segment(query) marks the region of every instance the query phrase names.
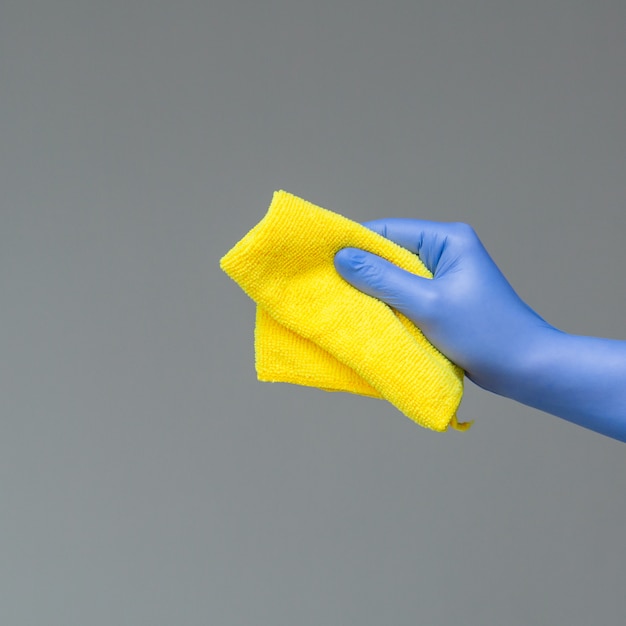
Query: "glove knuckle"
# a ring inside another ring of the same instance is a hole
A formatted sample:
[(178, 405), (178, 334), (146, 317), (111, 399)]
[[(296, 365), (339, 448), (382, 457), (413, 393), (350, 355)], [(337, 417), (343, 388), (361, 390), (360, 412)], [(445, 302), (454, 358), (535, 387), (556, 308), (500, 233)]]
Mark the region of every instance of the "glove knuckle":
[(367, 283), (373, 287), (383, 287), (387, 282), (385, 278), (386, 274), (387, 274), (386, 269), (380, 262), (373, 262), (369, 259), (361, 259), (354, 265), (355, 272)]
[(457, 222), (450, 225), (453, 234), (457, 237), (464, 240), (472, 240), (477, 237), (476, 233), (474, 229), (470, 224), (462, 222)]

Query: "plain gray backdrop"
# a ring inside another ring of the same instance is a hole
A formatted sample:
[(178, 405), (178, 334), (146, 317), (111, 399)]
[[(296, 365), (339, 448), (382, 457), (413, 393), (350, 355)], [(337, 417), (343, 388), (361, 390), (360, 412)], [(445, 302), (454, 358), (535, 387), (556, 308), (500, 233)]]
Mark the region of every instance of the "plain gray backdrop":
[(312, 0), (308, 1), (0, 0), (0, 621), (3, 625), (437, 625), (622, 624), (626, 618), (626, 446), (468, 385), (459, 418), (477, 420), (470, 433), (437, 434), (421, 429), (387, 403), (361, 397), (256, 381), (253, 362), (254, 305), (218, 267), (219, 258), (264, 215), (274, 190), (282, 188), (358, 221), (389, 216), (470, 222), (521, 297), (552, 324), (569, 332), (625, 339), (626, 205), (626, 5), (621, 0), (431, 1)]

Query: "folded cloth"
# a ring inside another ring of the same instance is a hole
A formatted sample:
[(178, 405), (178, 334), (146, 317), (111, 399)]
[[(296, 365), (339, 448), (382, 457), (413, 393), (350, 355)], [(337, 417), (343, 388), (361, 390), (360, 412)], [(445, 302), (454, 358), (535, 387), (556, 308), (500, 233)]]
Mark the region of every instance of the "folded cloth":
[(444, 432), (449, 426), (465, 431), (471, 424), (457, 422), (456, 413), (462, 397), (464, 372), (433, 347), (414, 324), (384, 303), (361, 292), (346, 282), (334, 269), (334, 254), (344, 247), (356, 247), (372, 252), (415, 274), (432, 278), (431, 274), (416, 255), (355, 222), (283, 191), (276, 191), (265, 217), (221, 259), (220, 266), (257, 304), (255, 336), (255, 354), (258, 380), (270, 382), (285, 382), (317, 387), (330, 391), (345, 391), (387, 400), (422, 427)]

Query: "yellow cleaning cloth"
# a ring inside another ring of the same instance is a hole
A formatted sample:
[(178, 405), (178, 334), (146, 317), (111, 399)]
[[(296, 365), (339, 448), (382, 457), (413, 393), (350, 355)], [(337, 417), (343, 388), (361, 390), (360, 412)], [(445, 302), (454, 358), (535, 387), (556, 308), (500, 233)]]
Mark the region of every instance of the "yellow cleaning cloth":
[(355, 222), (282, 191), (274, 193), (267, 215), (221, 259), (221, 267), (257, 304), (255, 337), (256, 367), (259, 381), (286, 382), (386, 399), (421, 426), (443, 432), (450, 426), (465, 431), (471, 424), (456, 422), (456, 412), (462, 397), (464, 373), (433, 347), (409, 320), (382, 302), (355, 289), (336, 272), (333, 261), (335, 253), (344, 247), (356, 247), (372, 252), (413, 273), (426, 277), (433, 277), (416, 255)]

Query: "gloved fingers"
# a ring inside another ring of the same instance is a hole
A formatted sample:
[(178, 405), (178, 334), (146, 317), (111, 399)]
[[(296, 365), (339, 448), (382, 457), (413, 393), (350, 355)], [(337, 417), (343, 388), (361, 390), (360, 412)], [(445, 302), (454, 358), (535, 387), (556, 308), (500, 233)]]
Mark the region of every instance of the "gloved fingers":
[(434, 295), (434, 281), (418, 276), (406, 271), (376, 255), (356, 248), (344, 248), (335, 255), (334, 263), (338, 272), (345, 280), (364, 293), (381, 300), (407, 316), (417, 324), (419, 319), (425, 312)]
[(405, 248), (414, 253), (418, 253), (425, 240), (444, 239), (453, 233), (456, 224), (406, 218), (385, 218), (362, 223), (362, 225)]
[(459, 244), (475, 239), (475, 235), (469, 225), (457, 223), (447, 223), (401, 218), (367, 221), (363, 225), (390, 240), (418, 255), (427, 268), (436, 276), (449, 269), (450, 263), (455, 263), (459, 253), (464, 246)]

